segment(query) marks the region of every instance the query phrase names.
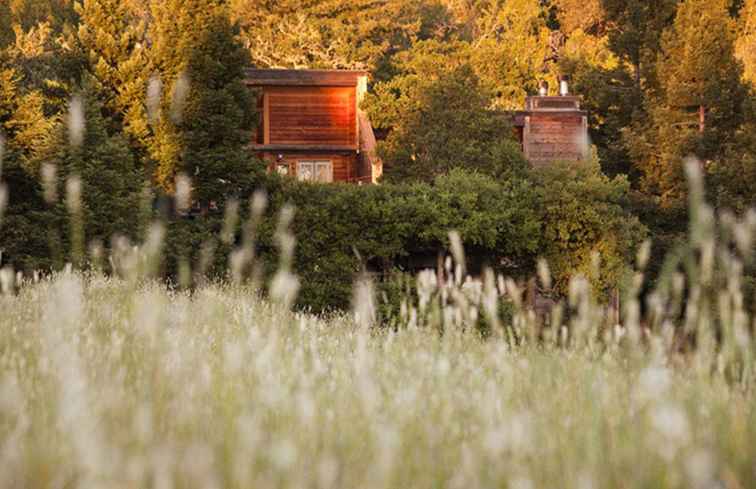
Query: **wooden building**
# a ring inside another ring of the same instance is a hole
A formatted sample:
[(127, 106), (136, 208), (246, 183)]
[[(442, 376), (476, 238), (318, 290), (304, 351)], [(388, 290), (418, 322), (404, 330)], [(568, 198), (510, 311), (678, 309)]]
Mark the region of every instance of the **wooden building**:
[[(251, 145), (268, 165), (269, 171), (276, 171), (302, 180), (323, 182), (377, 183), (382, 173), (382, 163), (376, 155), (376, 138), (368, 116), (359, 108), (367, 89), (367, 73), (358, 71), (325, 70), (247, 69), (246, 84), (257, 91), (260, 120)], [(554, 161), (579, 161), (587, 158), (589, 145), (586, 112), (582, 110), (580, 97), (569, 95), (565, 83), (560, 96), (535, 96), (527, 98), (525, 110), (509, 113), (526, 158), (535, 166), (547, 164)]]
[(260, 119), (252, 145), (260, 157), (268, 163), (269, 170), (293, 176), (301, 180), (325, 182), (376, 183), (382, 172), (382, 164), (375, 154), (376, 141), (369, 119), (359, 106), (367, 90), (367, 73), (358, 71), (247, 69), (246, 74), (246, 85), (257, 90)]
[(589, 143), (587, 120), (587, 112), (581, 110), (581, 97), (565, 95), (566, 96), (535, 96), (526, 98), (526, 110), (515, 112), (513, 118), (515, 128), (526, 158), (534, 166), (544, 165), (556, 161), (582, 161), (588, 157)]

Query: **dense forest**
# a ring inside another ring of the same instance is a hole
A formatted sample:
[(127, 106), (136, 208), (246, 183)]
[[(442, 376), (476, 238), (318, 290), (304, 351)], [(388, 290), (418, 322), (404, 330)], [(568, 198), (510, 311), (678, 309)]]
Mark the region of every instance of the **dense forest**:
[[(302, 279), (301, 304), (319, 310), (348, 305), (353, 276), (367, 266), (392, 277), (411, 268), (412, 257), (432, 256), (447, 246), (449, 229), (458, 229), (472, 258), (524, 279), (534, 273), (538, 258), (546, 258), (554, 271), (556, 293), (564, 293), (569, 276), (585, 272), (600, 291), (621, 286), (625, 268), (646, 236), (653, 240), (656, 270), (665, 265), (660, 258), (675, 248), (688, 223), (685, 161), (692, 156), (700, 162), (713, 212), (745, 214), (756, 199), (756, 0), (27, 0), (10, 0), (0, 4), (0, 243), (2, 262), (24, 271), (61, 268), (67, 260), (90, 267), (105, 249), (144, 239), (151, 221), (163, 219), (167, 231), (165, 273), (192, 282), (185, 270), (225, 269), (232, 239), (216, 238), (233, 208), (250, 215), (248, 202), (255, 190), (266, 189), (268, 206), (255, 231), (257, 254), (275, 264), (277, 215), (287, 202), (297, 207), (292, 229), (299, 239), (294, 264)], [(244, 67), (331, 68), (367, 70), (371, 85), (364, 107), (376, 128), (387, 135), (378, 148), (387, 168), (383, 184), (373, 187), (305, 184), (268, 174), (247, 147), (256, 119), (254, 95), (243, 85)], [(530, 169), (499, 111), (519, 109), (544, 79), (554, 87), (559, 76), (568, 76), (588, 111), (594, 158), (579, 165), (556, 162), (545, 169)], [(181, 195), (189, 184), (193, 202), (220, 210), (193, 219), (176, 217), (161, 204)], [(387, 279), (385, 298), (391, 295), (391, 279)]]

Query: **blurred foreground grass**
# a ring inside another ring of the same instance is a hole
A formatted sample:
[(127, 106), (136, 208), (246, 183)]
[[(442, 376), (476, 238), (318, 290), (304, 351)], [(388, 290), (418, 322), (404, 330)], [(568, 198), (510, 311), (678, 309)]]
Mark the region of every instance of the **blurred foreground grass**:
[(170, 292), (158, 284), (134, 288), (119, 280), (65, 273), (0, 299), (0, 487), (303, 488), (364, 487), (576, 487), (755, 487), (756, 479), (756, 400), (753, 388), (742, 388), (708, 369), (696, 367), (695, 356), (670, 357), (658, 350), (631, 356), (620, 347), (511, 346), (502, 339), (482, 339), (474, 330), (450, 329), (443, 334), (420, 327), (373, 331), (346, 317), (325, 319), (293, 314), (259, 300), (243, 286), (208, 286), (192, 294)]

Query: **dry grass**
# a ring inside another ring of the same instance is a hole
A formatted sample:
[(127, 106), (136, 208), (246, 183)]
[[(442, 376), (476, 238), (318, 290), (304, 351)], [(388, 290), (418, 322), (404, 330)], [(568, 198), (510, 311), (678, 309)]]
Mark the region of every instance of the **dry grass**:
[[(251, 286), (210, 284), (186, 293), (143, 279), (160, 247), (157, 227), (143, 248), (126, 252), (113, 262), (126, 271), (121, 279), (69, 271), (15, 288), (10, 273), (3, 273), (0, 312), (0, 487), (17, 488), (451, 488), (756, 487), (756, 405), (753, 321), (745, 309), (741, 286), (742, 264), (753, 248), (756, 216), (738, 221), (728, 215), (718, 224), (702, 203), (695, 214), (690, 260), (648, 299), (648, 313), (641, 317), (637, 293), (643, 272), (637, 271), (625, 303), (622, 325), (609, 324), (605, 308), (595, 302), (585, 279), (575, 278), (569, 298), (552, 317), (553, 324), (542, 331), (528, 311), (519, 307), (520, 295), (513, 283), (487, 274), (482, 282), (466, 280), (459, 265), (442, 286), (431, 273), (419, 276), (419, 299), (407, 302), (397, 329), (377, 328), (371, 285), (362, 281), (356, 289), (354, 312), (340, 317), (321, 318), (293, 313), (288, 309), (297, 286), (285, 256), (269, 302), (259, 298)], [(506, 302), (516, 309), (512, 321), (500, 321), (499, 308)], [(475, 327), (485, 317), (493, 333), (484, 339)], [(278, 238), (284, 251), (292, 244), (282, 224)], [(458, 239), (452, 239), (458, 264), (462, 260)], [(248, 264), (242, 249), (234, 262)], [(545, 267), (541, 267), (542, 282), (549, 282)]]

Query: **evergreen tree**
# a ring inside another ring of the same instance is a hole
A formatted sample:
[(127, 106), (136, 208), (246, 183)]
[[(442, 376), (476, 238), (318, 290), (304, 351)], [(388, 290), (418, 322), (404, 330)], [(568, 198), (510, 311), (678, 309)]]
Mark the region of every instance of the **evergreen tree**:
[(138, 143), (145, 144), (149, 131), (145, 103), (148, 74), (145, 67), (147, 58), (144, 48), (146, 26), (144, 22), (135, 17), (127, 4), (121, 0), (84, 0), (76, 5), (76, 10), (80, 16), (80, 21), (77, 36), (88, 62), (88, 70), (92, 77), (94, 88), (106, 111), (107, 118), (111, 125), (110, 132), (123, 130)]
[(50, 215), (41, 197), (42, 193), (37, 179), (23, 164), (18, 152), (14, 150), (6, 150), (0, 163), (2, 170), (0, 177), (0, 184), (7, 186), (8, 200), (0, 227), (0, 266), (11, 265), (15, 270), (29, 272), (49, 267), (51, 263), (51, 255), (46, 233), (48, 227)]
[(29, 161), (29, 157), (37, 147), (38, 143), (46, 137), (52, 127), (51, 121), (42, 113), (42, 98), (38, 92), (23, 95), (22, 78), (4, 52), (0, 52), (0, 184), (5, 185), (8, 192), (8, 200), (0, 228), (0, 262), (4, 265), (9, 264), (17, 270), (29, 271), (50, 266), (50, 251), (44, 233), (39, 232), (39, 228), (46, 229), (49, 215), (42, 200), (37, 175)]
[(633, 67), (636, 85), (639, 89), (643, 78), (653, 78), (653, 67), (656, 55), (659, 49), (661, 33), (670, 23), (674, 17), (676, 6), (679, 0), (601, 0), (601, 4), (605, 13), (609, 27), (609, 37), (612, 50), (622, 59), (630, 63)]
[(220, 201), (229, 193), (248, 192), (256, 167), (246, 148), (255, 117), (251, 94), (243, 83), (244, 69), (249, 64), (248, 55), (236, 39), (238, 31), (229, 21), (224, 3), (213, 0), (156, 0), (151, 4), (153, 21), (150, 27), (150, 38), (153, 43), (150, 55), (152, 67), (165, 89), (159, 115), (153, 125), (154, 134), (150, 142), (150, 151), (157, 164), (155, 176), (158, 186), (171, 193), (177, 173), (184, 172), (193, 179), (195, 197), (204, 207), (212, 200)]
[[(94, 82), (90, 82), (84, 90), (83, 128), (73, 128), (84, 132), (80, 145), (70, 143), (71, 122), (57, 124), (51, 143), (38, 155), (39, 164), (45, 163), (55, 165), (59, 179), (58, 196), (65, 196), (65, 181), (72, 176), (78, 176), (81, 180), (82, 214), (85, 238), (90, 241), (97, 240), (106, 244), (115, 235), (125, 235), (135, 239), (139, 230), (139, 216), (137, 211), (143, 186), (143, 176), (136, 164), (127, 140), (121, 133), (109, 134), (106, 119), (102, 116), (103, 106), (95, 97)], [(55, 209), (58, 224), (62, 226), (61, 234), (66, 235), (68, 219), (65, 207), (60, 202)]]
[(221, 202), (226, 196), (250, 193), (263, 168), (246, 149), (256, 117), (254, 105), (250, 90), (243, 84), (244, 68), (249, 64), (248, 55), (236, 42), (234, 30), (225, 16), (217, 16), (205, 32), (201, 41), (191, 54), (187, 69), (188, 76), (191, 83), (183, 118), (179, 126), (184, 136), (185, 146), (180, 169), (194, 179), (194, 196), (203, 206), (212, 201)]
[(657, 94), (646, 101), (651, 122), (628, 133), (628, 143), (643, 173), (646, 190), (660, 196), (665, 204), (681, 203), (685, 194), (685, 182), (682, 170), (684, 157), (693, 155), (705, 162), (719, 158), (743, 121), (747, 91), (741, 80), (742, 68), (734, 55), (735, 25), (729, 14), (726, 0), (686, 0), (680, 5), (674, 23), (664, 34), (658, 63), (659, 89)]
[(713, 162), (709, 169), (712, 201), (720, 208), (727, 208), (741, 215), (750, 209), (756, 208), (756, 192), (754, 192), (754, 182), (756, 182), (756, 122), (752, 122), (742, 127), (727, 145), (722, 156)]
[(436, 80), (419, 86), (417, 93), (417, 105), (406, 112), (402, 112), (396, 125), (385, 142), (379, 144), (379, 153), (384, 162), (384, 174), (386, 182), (429, 181), (458, 167), (465, 168), (505, 179), (522, 174), (527, 165), (518, 145), (514, 140), (511, 126), (506, 117), (489, 110), (492, 95), (482, 87), (480, 81), (469, 66), (462, 65)]

